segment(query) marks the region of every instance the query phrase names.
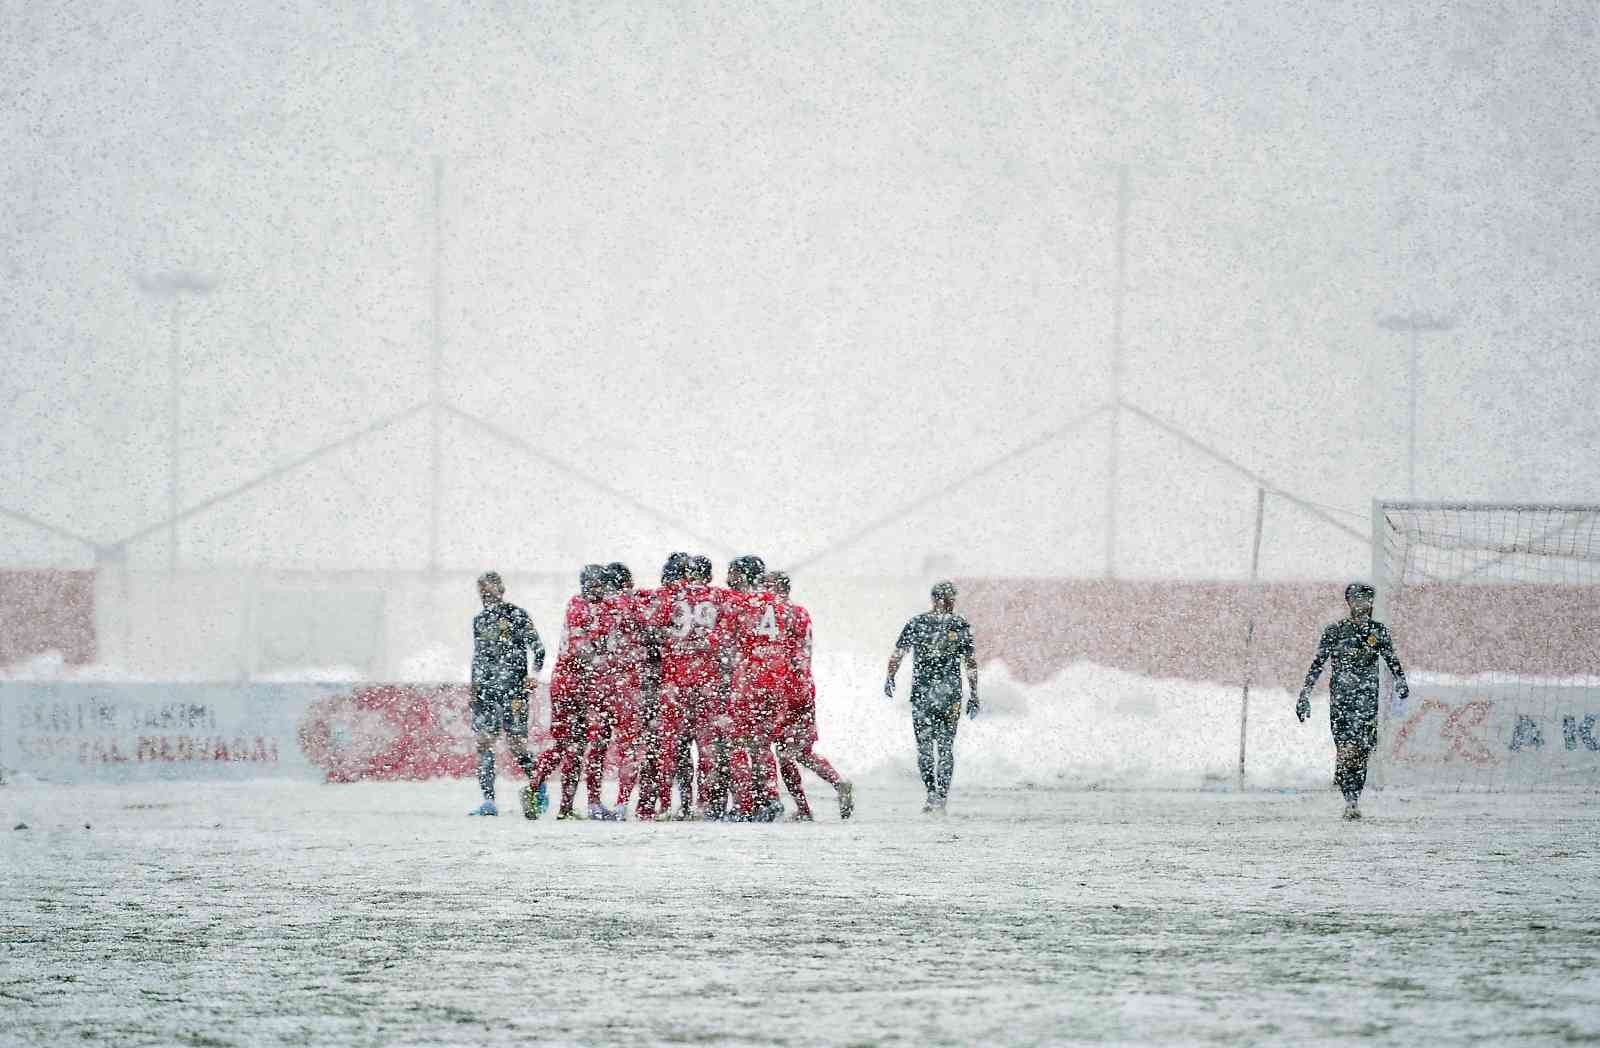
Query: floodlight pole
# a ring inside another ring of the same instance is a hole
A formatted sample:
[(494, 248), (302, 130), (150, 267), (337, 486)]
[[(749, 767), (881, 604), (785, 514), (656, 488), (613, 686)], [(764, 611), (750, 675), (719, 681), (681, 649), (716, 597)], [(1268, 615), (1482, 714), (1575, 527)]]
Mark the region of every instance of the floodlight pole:
[(1402, 331), (1408, 333), (1408, 441), (1407, 464), (1407, 498), (1416, 498), (1417, 424), (1420, 379), (1418, 333), (1450, 331), (1456, 324), (1453, 318), (1432, 316), (1414, 312), (1404, 314), (1381, 315), (1376, 321), (1379, 327), (1392, 331)]
[(1267, 488), (1258, 486), (1250, 574), (1250, 586), (1247, 598), (1251, 605), (1245, 642), (1244, 659), (1244, 678), (1241, 704), (1238, 773), (1238, 789), (1242, 792), (1245, 786), (1248, 706), (1252, 672), (1253, 645), (1258, 597), (1259, 562), (1263, 528), (1264, 510)]
[(168, 358), (168, 523), (169, 574), (176, 575), (179, 561), (177, 526), (179, 507), (181, 400), (181, 304), (184, 293), (203, 295), (213, 290), (214, 283), (208, 278), (190, 272), (176, 271), (136, 278), (140, 288), (151, 295), (171, 300)]
[(442, 156), (435, 155), (432, 162), (433, 234), (431, 324), (432, 359), (430, 403), (430, 475), (429, 576), (436, 581), (440, 568), (439, 559), (442, 474), (442, 429), (444, 401), (443, 387), (442, 280), (442, 212), (444, 161)]
[(179, 435), (181, 423), (181, 376), (180, 372), (181, 338), (181, 294), (173, 293), (171, 297), (171, 312), (168, 360), (168, 521), (169, 575), (176, 575), (178, 566), (177, 518), (179, 511), (180, 444)]
[(1130, 190), (1128, 165), (1124, 164), (1117, 168), (1118, 194), (1115, 233), (1115, 278), (1113, 308), (1112, 354), (1110, 373), (1110, 410), (1108, 436), (1105, 549), (1104, 571), (1107, 578), (1114, 578), (1116, 573), (1117, 517), (1117, 499), (1119, 476), (1120, 417), (1121, 413), (1124, 346), (1124, 319), (1127, 276), (1127, 229)]

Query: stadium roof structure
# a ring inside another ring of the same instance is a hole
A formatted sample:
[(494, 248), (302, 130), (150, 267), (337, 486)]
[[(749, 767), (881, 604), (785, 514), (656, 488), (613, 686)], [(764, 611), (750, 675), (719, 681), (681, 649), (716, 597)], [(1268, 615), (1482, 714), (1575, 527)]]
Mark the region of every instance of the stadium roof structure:
[(932, 505), (952, 493), (993, 474), (1031, 452), (1066, 439), (1102, 416), (1109, 422), (1104, 572), (1107, 577), (1116, 575), (1117, 505), (1121, 420), (1125, 416), (1142, 423), (1256, 486), (1261, 492), (1280, 498), (1364, 546), (1370, 544), (1370, 535), (1338, 519), (1312, 501), (1292, 493), (1220, 449), (1196, 437), (1182, 427), (1128, 400), (1121, 391), (1124, 350), (1124, 317), (1127, 292), (1127, 229), (1131, 195), (1128, 165), (1117, 167), (1116, 270), (1113, 325), (1112, 391), (1109, 400), (994, 457), (885, 514), (879, 516), (795, 563), (794, 569), (807, 568), (852, 547), (874, 533)]
[[(729, 544), (671, 513), (611, 484), (514, 432), (450, 402), (444, 393), (442, 311), (442, 159), (435, 158), (433, 166), (434, 243), (432, 265), (431, 344), (431, 385), (428, 397), (315, 447), (110, 542), (101, 542), (41, 519), (21, 509), (0, 505), (0, 516), (90, 550), (98, 560), (122, 561), (130, 545), (217, 510), (353, 447), (370, 442), (412, 420), (425, 418), (428, 425), (428, 510), (427, 571), (441, 570), (441, 525), (444, 479), (442, 430), (446, 421), (463, 425), (643, 519), (717, 554), (731, 554)], [(1271, 495), (1275, 495), (1363, 546), (1370, 543), (1370, 536), (1161, 416), (1124, 397), (1121, 392), (1129, 194), (1128, 167), (1119, 167), (1111, 397), (1105, 402), (1025, 441), (877, 516), (789, 564), (792, 569), (807, 569), (834, 557), (1037, 450), (1064, 441), (1098, 419), (1109, 424), (1104, 570), (1107, 577), (1116, 575), (1118, 482), (1121, 423), (1125, 419), (1139, 422)], [(195, 289), (178, 285), (164, 290), (169, 293)]]

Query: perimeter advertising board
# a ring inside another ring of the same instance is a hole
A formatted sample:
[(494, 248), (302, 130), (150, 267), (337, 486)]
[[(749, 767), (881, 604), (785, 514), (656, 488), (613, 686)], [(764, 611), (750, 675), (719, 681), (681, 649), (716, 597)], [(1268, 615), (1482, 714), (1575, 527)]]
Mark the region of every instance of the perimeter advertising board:
[[(94, 782), (163, 779), (204, 781), (275, 778), (321, 781), (348, 781), (472, 776), (476, 768), (475, 744), (467, 711), (468, 689), (461, 685), (61, 683), (0, 682), (0, 769), (48, 782)], [(528, 741), (536, 750), (547, 744), (547, 731), (535, 724)], [(519, 774), (508, 761), (507, 774)]]
[(1404, 711), (1384, 711), (1374, 780), (1385, 785), (1455, 788), (1466, 787), (1509, 788), (1600, 787), (1600, 689), (1569, 687), (1498, 684), (1453, 686), (1414, 684)]

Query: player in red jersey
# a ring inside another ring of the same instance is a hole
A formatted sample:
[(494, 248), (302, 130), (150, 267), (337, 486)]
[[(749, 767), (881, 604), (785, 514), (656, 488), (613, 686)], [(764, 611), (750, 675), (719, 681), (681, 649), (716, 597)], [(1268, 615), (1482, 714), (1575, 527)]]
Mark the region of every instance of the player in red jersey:
[(778, 748), (778, 768), (797, 807), (795, 819), (810, 822), (812, 813), (801, 782), (800, 767), (804, 766), (834, 787), (837, 792), (841, 819), (849, 819), (853, 812), (853, 785), (841, 777), (828, 760), (813, 750), (818, 738), (815, 703), (815, 685), (811, 670), (812, 634), (810, 617), (802, 607), (789, 603), (791, 580), (785, 572), (771, 572), (763, 576), (763, 587), (774, 596), (775, 620), (783, 621), (785, 608), (804, 621), (803, 631), (785, 633), (790, 670), (788, 678), (794, 685), (785, 689), (774, 738)]
[[(709, 585), (709, 573), (693, 558), (684, 565), (684, 575), (664, 584), (649, 602), (645, 616), (662, 653), (655, 736), (657, 807), (664, 813), (670, 809), (671, 789), (680, 764), (690, 759), (681, 741), (689, 733), (708, 752), (713, 736), (706, 728), (718, 713), (720, 663), (714, 645), (720, 606), (715, 590)], [(687, 790), (681, 801), (687, 807), (692, 798)]]
[(636, 592), (635, 600), (646, 646), (646, 659), (641, 679), (642, 689), (640, 714), (643, 758), (638, 784), (639, 800), (635, 810), (638, 818), (650, 820), (670, 812), (672, 771), (664, 779), (662, 755), (669, 739), (674, 746), (681, 728), (675, 718), (664, 717), (661, 703), (662, 681), (662, 654), (659, 631), (651, 626), (657, 601), (666, 599), (667, 589), (683, 584), (692, 556), (683, 552), (673, 552), (667, 559), (661, 571), (661, 589)]
[(733, 739), (730, 773), (736, 795), (736, 816), (768, 822), (783, 813), (778, 796), (777, 770), (770, 751), (790, 692), (799, 686), (791, 653), (810, 633), (809, 619), (804, 610), (778, 602), (774, 595), (760, 588), (765, 566), (753, 556), (730, 565), (729, 582), (739, 599), (730, 608), (724, 648), (731, 672), (730, 716)]
[[(599, 711), (588, 720), (588, 750), (584, 763), (590, 818), (623, 820), (638, 776), (641, 738), (640, 711), (641, 675), (646, 657), (644, 627), (630, 569), (618, 561), (606, 565), (605, 596), (597, 608), (594, 628), (596, 655), (590, 683)], [(606, 758), (614, 742), (618, 751), (618, 798), (615, 810), (605, 808), (600, 797)]]
[[(598, 610), (605, 595), (605, 570), (601, 565), (590, 564), (580, 571), (580, 593), (569, 600), (566, 611), (561, 645), (550, 683), (551, 710), (550, 729), (554, 745), (541, 754), (530, 777), (529, 790), (536, 791), (559, 766), (562, 773), (561, 800), (558, 819), (577, 818), (573, 810), (588, 731), (587, 724), (593, 701), (593, 666), (596, 658)], [(525, 804), (524, 813), (530, 818), (536, 817), (536, 811)]]

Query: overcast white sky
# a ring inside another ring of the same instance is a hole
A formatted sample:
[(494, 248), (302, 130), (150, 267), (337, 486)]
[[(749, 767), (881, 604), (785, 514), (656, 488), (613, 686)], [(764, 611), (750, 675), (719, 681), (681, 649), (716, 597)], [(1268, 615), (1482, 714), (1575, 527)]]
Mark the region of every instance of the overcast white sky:
[[(182, 504), (200, 502), (429, 395), (433, 245), (432, 157), (444, 157), (442, 325), (446, 398), (720, 544), (673, 530), (452, 416), (444, 425), (445, 566), (537, 570), (622, 555), (652, 564), (679, 545), (847, 572), (915, 572), (932, 556), (956, 572), (1097, 574), (1103, 568), (1107, 425), (1103, 417), (897, 519), (896, 510), (1107, 401), (1112, 358), (1118, 165), (1129, 165), (1125, 397), (1363, 530), (1372, 496), (1405, 494), (1407, 340), (1374, 319), (1410, 309), (1455, 318), (1454, 330), (1421, 337), (1420, 497), (1600, 501), (1600, 282), (1600, 17), (1593, 3), (1156, 5), (534, 5), (103, 4), (7, 3), (0, 12), (0, 255), (6, 288), (0, 299), (0, 504), (105, 544), (161, 521), (166, 509), (169, 305), (139, 289), (138, 276), (191, 269), (218, 284), (183, 310)], [(184, 526), (183, 555), (196, 562), (412, 568), (427, 561), (429, 428), (424, 413)], [(1130, 575), (1238, 576), (1247, 569), (1254, 486), (1124, 415), (1117, 570)], [(1358, 544), (1279, 505), (1263, 553), (1268, 575), (1339, 576), (1367, 562)], [(73, 545), (0, 518), (7, 566), (84, 562)], [(134, 562), (165, 563), (160, 534), (134, 545)]]

